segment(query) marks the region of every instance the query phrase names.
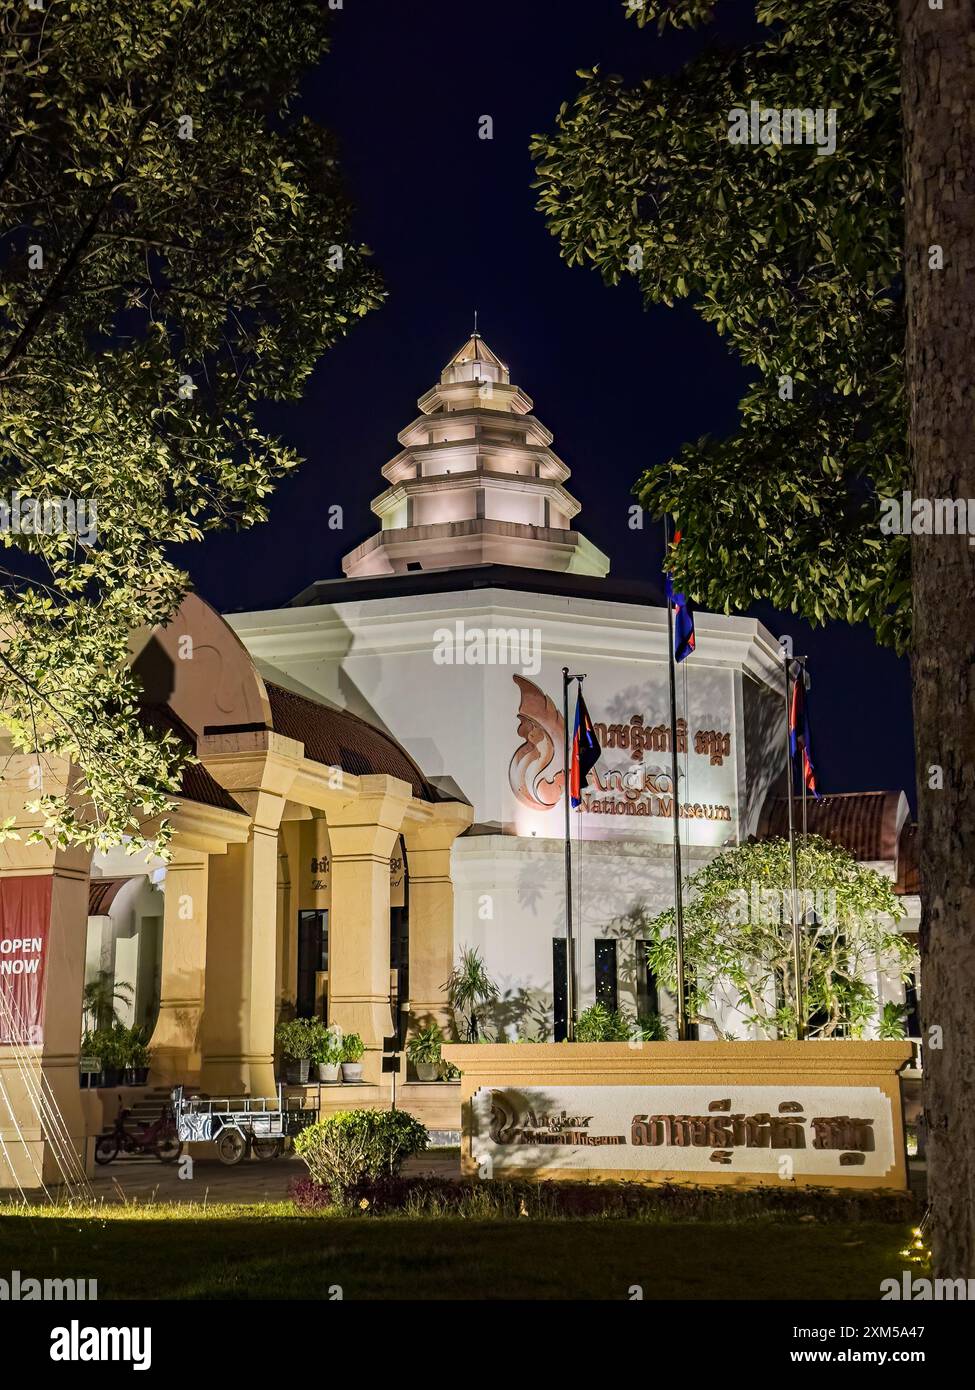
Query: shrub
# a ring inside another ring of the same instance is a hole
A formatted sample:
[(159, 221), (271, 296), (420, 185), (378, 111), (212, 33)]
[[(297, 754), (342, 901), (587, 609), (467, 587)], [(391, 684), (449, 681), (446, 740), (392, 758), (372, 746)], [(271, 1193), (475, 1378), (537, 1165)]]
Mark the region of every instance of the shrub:
[[(369, 1215), (401, 1214), (411, 1219), (451, 1217), (481, 1221), (490, 1219), (587, 1220), (595, 1218), (673, 1223), (831, 1223), (874, 1222), (899, 1225), (918, 1218), (917, 1200), (912, 1194), (881, 1190), (769, 1187), (746, 1189), (681, 1183), (656, 1185), (609, 1181), (593, 1182), (512, 1180), (458, 1181), (430, 1175), (414, 1176), (395, 1175), (362, 1180), (355, 1189), (355, 1197)], [(323, 1186), (305, 1178), (291, 1185), (290, 1194), (297, 1207), (308, 1210), (323, 1209), (335, 1204)]]
[(294, 1061), (303, 1061), (309, 1057), (314, 1037), (314, 1031), (317, 1021), (303, 1018), (298, 1018), (279, 1023), (275, 1030), (275, 1041), (283, 1056)]
[(365, 1051), (365, 1046), (360, 1036), (356, 1033), (349, 1033), (344, 1035), (341, 1046), (341, 1061), (353, 1064), (360, 1061)]
[(117, 1021), (110, 1026), (85, 1034), (82, 1046), (83, 1054), (97, 1056), (103, 1070), (113, 1069), (121, 1071), (127, 1068), (146, 1066), (149, 1062), (148, 1050), (145, 1044), (145, 1031), (140, 1027), (129, 1028)]
[(658, 1013), (641, 1014), (637, 1020), (634, 1036), (644, 1042), (668, 1041), (668, 1022)]
[(406, 1056), (413, 1064), (438, 1064), (443, 1060), (441, 1051), (444, 1038), (439, 1024), (434, 1023), (427, 1027), (419, 1029), (415, 1035), (409, 1039), (406, 1048)]
[(364, 1185), (396, 1177), (407, 1158), (426, 1149), (428, 1138), (427, 1129), (412, 1116), (401, 1110), (361, 1109), (332, 1113), (300, 1132), (295, 1141), (295, 1149), (306, 1164), (312, 1184), (334, 1204), (346, 1206), (353, 1202), (357, 1193)]
[(634, 1021), (620, 1009), (610, 1010), (601, 1003), (595, 1003), (582, 1012), (578, 1020), (575, 1031), (575, 1041), (580, 1042), (609, 1042), (628, 1041), (634, 1036), (635, 1026)]

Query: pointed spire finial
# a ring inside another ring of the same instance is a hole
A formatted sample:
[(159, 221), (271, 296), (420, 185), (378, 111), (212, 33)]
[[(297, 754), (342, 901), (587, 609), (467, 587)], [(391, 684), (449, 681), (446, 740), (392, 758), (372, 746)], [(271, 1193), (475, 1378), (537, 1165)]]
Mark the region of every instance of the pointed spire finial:
[(476, 308), (474, 310), (473, 336), (478, 336), (478, 312)]

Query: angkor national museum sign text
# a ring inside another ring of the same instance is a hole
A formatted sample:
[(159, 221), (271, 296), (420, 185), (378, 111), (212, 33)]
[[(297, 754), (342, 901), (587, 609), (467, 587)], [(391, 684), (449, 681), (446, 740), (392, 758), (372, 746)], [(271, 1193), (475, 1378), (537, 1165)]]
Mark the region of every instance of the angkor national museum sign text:
[(659, 1086), (483, 1088), (472, 1099), (471, 1155), (478, 1164), (487, 1165), (494, 1176), (545, 1168), (645, 1170), (662, 1175), (724, 1171), (789, 1179), (815, 1175), (821, 1179), (853, 1173), (883, 1181), (893, 1169), (896, 1155), (891, 1101), (879, 1088), (831, 1086)]
[[(633, 817), (622, 834), (637, 828), (639, 818), (661, 819), (668, 825), (674, 815), (669, 724), (656, 722), (640, 711), (629, 711), (625, 722), (604, 717), (598, 703), (599, 689), (587, 687), (587, 698), (602, 754), (582, 795), (581, 812), (592, 817)], [(562, 712), (537, 684), (517, 673), (512, 677), (521, 697), (517, 713), (517, 745), (508, 766), (509, 787), (519, 805), (532, 812), (549, 812), (562, 805), (564, 724)], [(677, 721), (677, 748), (682, 780), (677, 813), (685, 821), (733, 822), (734, 766), (731, 731), (725, 729), (691, 725), (683, 717)], [(561, 834), (561, 822), (552, 816), (551, 832)]]

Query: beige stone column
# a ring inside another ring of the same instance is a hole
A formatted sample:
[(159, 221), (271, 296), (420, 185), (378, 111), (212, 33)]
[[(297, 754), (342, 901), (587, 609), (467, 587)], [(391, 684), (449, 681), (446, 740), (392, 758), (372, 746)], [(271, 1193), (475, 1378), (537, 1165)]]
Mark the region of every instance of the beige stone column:
[(206, 960), (206, 990), (203, 1014), (201, 1088), (211, 1095), (274, 1095), (276, 1086), (273, 1059), (276, 1008), (275, 991), (277, 864), (277, 829), (255, 824), (246, 845), (233, 845), (211, 864)]
[(151, 1083), (157, 1085), (199, 1081), (201, 1067), (200, 1027), (204, 1003), (204, 982), (206, 958), (208, 871), (209, 856), (203, 851), (180, 848), (177, 838), (167, 869), (164, 888), (164, 911), (159, 1014), (151, 1041)]
[(369, 1050), (363, 1060), (365, 1081), (380, 1084), (382, 1039), (392, 1033), (390, 998), (390, 858), (413, 794), (408, 783), (382, 774), (360, 777), (357, 796), (337, 799), (328, 809), (327, 818), (331, 855), (331, 905), (329, 919), (329, 1020), (348, 1032), (359, 1033)]
[[(13, 815), (19, 840), (6, 839), (0, 846), (0, 896), (9, 881), (27, 876), (51, 880), (51, 894), (44, 954), (44, 982), (41, 1015), (42, 1040), (0, 1046), (0, 1192), (18, 1188), (38, 1190), (43, 1185), (60, 1183), (65, 1166), (77, 1176), (88, 1157), (78, 1072), (87, 926), (90, 851), (82, 849), (58, 850), (43, 844), (26, 844), (26, 836), (40, 821), (23, 810), (24, 802), (38, 796), (37, 780), (31, 775), (37, 759), (15, 755), (5, 757), (0, 785), (0, 820)], [(60, 759), (45, 761), (42, 790), (58, 794), (64, 790), (69, 768)]]
[(278, 831), (302, 745), (267, 732), (242, 735), (216, 735), (201, 739), (198, 747), (205, 764), (252, 820), (247, 843), (229, 845), (226, 855), (216, 856), (210, 861), (207, 924), (205, 1000), (203, 1009), (201, 1088), (212, 1095), (275, 1095), (276, 1085), (273, 1063), (276, 1004)]
[(433, 818), (422, 823), (406, 822), (403, 832), (409, 879), (409, 984), (412, 1025), (422, 1027), (437, 1022), (451, 1038), (454, 1025), (443, 988), (454, 963), (454, 893), (450, 867), (451, 849), (456, 838), (473, 823), (473, 808), (452, 801), (436, 808)]

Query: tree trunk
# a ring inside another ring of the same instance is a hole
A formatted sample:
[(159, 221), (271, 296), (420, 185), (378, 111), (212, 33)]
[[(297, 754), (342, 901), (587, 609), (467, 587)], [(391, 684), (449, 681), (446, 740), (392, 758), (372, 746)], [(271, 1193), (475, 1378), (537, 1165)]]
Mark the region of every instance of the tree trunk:
[[(928, 1127), (928, 1169), (936, 1275), (955, 1278), (975, 1276), (975, 566), (975, 551), (964, 536), (943, 534), (912, 537), (913, 642), (912, 664), (923, 900), (921, 935), (925, 1110)], [(900, 0), (906, 196), (907, 379), (912, 494), (915, 499), (968, 499), (975, 495), (975, 0), (944, 0), (943, 8), (931, 8), (939, 0)], [(935, 247), (943, 248), (944, 269), (931, 268)]]

